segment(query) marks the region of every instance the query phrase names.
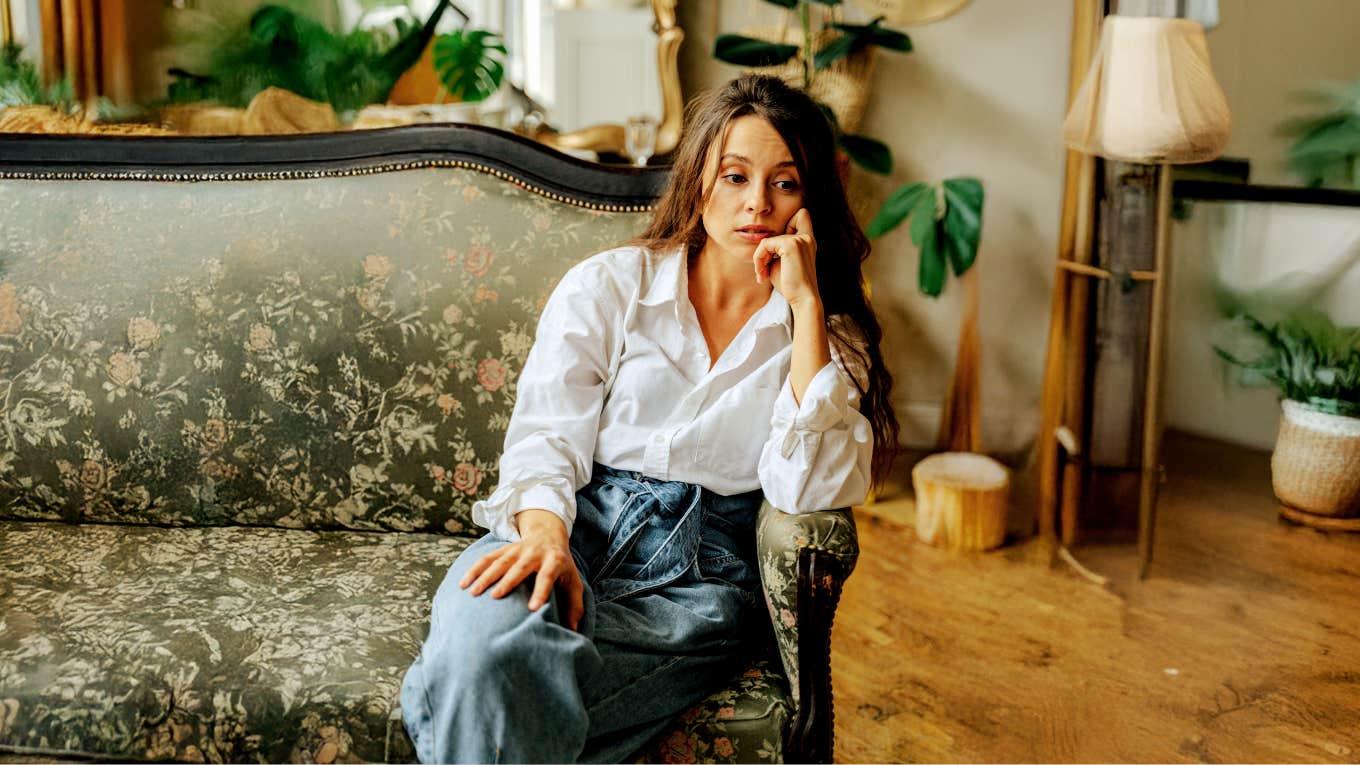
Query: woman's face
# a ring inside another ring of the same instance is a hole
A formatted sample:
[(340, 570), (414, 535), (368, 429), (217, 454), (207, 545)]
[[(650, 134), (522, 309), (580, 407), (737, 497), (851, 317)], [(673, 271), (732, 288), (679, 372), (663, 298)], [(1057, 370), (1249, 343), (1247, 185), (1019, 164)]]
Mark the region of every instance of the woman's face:
[(729, 122), (725, 139), (714, 152), (720, 155), (709, 162), (704, 186), (713, 188), (701, 217), (709, 240), (708, 245), (749, 261), (760, 240), (768, 236), (785, 233), (787, 224), (805, 203), (803, 186), (789, 149), (773, 126), (761, 116), (746, 115)]

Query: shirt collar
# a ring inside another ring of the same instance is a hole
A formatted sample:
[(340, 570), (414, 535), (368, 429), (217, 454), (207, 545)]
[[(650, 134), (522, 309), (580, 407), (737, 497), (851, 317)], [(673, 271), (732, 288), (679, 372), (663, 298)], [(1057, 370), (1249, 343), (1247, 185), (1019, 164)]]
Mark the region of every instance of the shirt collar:
[[(676, 249), (661, 255), (645, 292), (639, 300), (641, 305), (656, 306), (669, 302), (673, 304), (677, 320), (681, 322), (681, 308), (688, 303), (687, 270), (687, 247), (683, 245)], [(776, 290), (772, 290), (769, 300), (756, 314), (755, 328), (760, 329), (781, 324), (792, 335), (792, 318), (791, 309), (785, 298)]]

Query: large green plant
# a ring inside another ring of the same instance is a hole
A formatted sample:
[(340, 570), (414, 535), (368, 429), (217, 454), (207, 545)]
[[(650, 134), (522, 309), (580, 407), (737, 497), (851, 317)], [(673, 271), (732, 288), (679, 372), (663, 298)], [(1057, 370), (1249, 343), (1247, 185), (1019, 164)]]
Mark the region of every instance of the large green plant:
[[(257, 93), (271, 86), (283, 88), (310, 99), (330, 104), (339, 112), (350, 112), (369, 104), (384, 102), (400, 76), (416, 63), (434, 35), (435, 27), (446, 10), (453, 7), (451, 0), (442, 0), (422, 26), (397, 19), (394, 30), (374, 29), (335, 33), (319, 22), (292, 9), (278, 5), (263, 5), (250, 16), (248, 23), (216, 42), (208, 56), (207, 71), (198, 74), (172, 68), (177, 80), (170, 85), (169, 100), (175, 102), (210, 100), (236, 107), (246, 106)], [(443, 81), (462, 78), (464, 70), (472, 72), (473, 86), (450, 90), (465, 100), (480, 100), (499, 86), (503, 66), (494, 56), (506, 50), (485, 36), (490, 34), (463, 29), (451, 35), (441, 35), (435, 42), (437, 68), (441, 62), (440, 50), (457, 50), (455, 62), (443, 61)], [(470, 38), (479, 43), (471, 48), (463, 41)]]
[(1241, 314), (1233, 320), (1238, 332), (1230, 343), (1216, 344), (1213, 349), (1222, 358), (1240, 370), (1239, 382), (1249, 386), (1272, 386), (1285, 398), (1302, 403), (1320, 411), (1348, 416), (1360, 416), (1360, 327), (1341, 327), (1319, 312), (1306, 310), (1293, 313), (1276, 323), (1269, 324), (1247, 314)]
[[(981, 231), (984, 188), (977, 178), (961, 177), (938, 183), (917, 182), (904, 185), (890, 194), (878, 211), (865, 232), (872, 238), (880, 237), (910, 219), (912, 241), (919, 248), (918, 286), (924, 294), (934, 297), (942, 293), (950, 269), (959, 277), (974, 264)], [(839, 15), (841, 0), (766, 0), (791, 12), (797, 12), (803, 40), (798, 46), (731, 34), (718, 35), (712, 54), (721, 61), (742, 66), (756, 67), (781, 65), (796, 59), (801, 66), (803, 90), (810, 92), (818, 73), (839, 61), (870, 46), (903, 53), (913, 50), (908, 35), (882, 26), (883, 16), (864, 24), (843, 23)], [(835, 129), (838, 146), (858, 165), (876, 174), (887, 175), (893, 171), (893, 155), (886, 144), (867, 136), (843, 133), (829, 107), (821, 106)], [(814, 51), (814, 40), (820, 36), (814, 30), (811, 9), (813, 3), (823, 7), (822, 31), (831, 30), (824, 43)]]
[(1288, 152), (1289, 165), (1310, 186), (1337, 186), (1360, 189), (1360, 78), (1350, 83), (1326, 83), (1299, 95), (1325, 109), (1321, 114), (1287, 120), (1278, 127), (1281, 134), (1296, 137)]

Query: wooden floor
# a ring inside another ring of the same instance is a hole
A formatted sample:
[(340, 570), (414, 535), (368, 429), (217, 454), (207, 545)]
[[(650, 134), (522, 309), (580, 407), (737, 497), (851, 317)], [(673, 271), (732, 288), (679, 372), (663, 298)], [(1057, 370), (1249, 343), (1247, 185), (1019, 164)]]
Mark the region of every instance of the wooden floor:
[(905, 491), (857, 511), (862, 558), (842, 597), (832, 642), (837, 762), (1360, 762), (1360, 534), (1322, 533), (1280, 520), (1270, 488), (1268, 455), (1172, 432), (1166, 444), (1168, 481), (1163, 488), (1150, 578), (1137, 580), (1133, 544), (1076, 547), (1080, 564), (1110, 579), (1104, 587), (1083, 577), (1033, 539), (986, 553), (952, 554), (918, 543), (912, 529), (914, 504)]

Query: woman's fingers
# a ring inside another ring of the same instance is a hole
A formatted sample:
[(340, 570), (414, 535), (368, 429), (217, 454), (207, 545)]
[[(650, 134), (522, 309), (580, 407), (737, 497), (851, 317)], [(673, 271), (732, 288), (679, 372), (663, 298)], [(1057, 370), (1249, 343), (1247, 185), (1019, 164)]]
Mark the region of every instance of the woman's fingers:
[(493, 551), (476, 560), (460, 581), (459, 588), (465, 589), (476, 580), (481, 573), (497, 559), (499, 558), (506, 548), (502, 548)]
[(795, 214), (791, 220), (787, 228), (787, 233), (792, 234), (803, 234), (815, 239), (810, 214), (806, 208), (800, 208)]
[(482, 594), (485, 590), (498, 581), (515, 561), (517, 557), (511, 554), (506, 554), (500, 556), (484, 570), (471, 587), (470, 592), (474, 597)]
[(528, 605), (530, 610), (537, 611), (550, 600), (555, 585), (560, 583), (566, 596), (565, 625), (576, 631), (584, 614), (584, 585), (570, 555), (557, 550), (546, 551), (514, 543), (486, 555), (474, 563), (461, 580), (460, 587), (467, 589), (471, 585), (470, 594), (475, 597), (495, 585), (490, 594), (495, 598), (501, 598), (512, 592), (532, 574), (537, 573)]
[[(538, 567), (532, 565), (525, 557), (521, 557), (501, 576), (497, 585), (491, 592), (493, 598), (501, 598), (508, 594), (524, 580), (530, 574)], [(530, 609), (536, 608), (531, 601)]]
[(753, 254), (753, 263), (757, 284), (771, 279), (775, 268), (777, 268), (781, 260), (781, 246), (783, 237), (771, 236), (761, 240)]

